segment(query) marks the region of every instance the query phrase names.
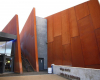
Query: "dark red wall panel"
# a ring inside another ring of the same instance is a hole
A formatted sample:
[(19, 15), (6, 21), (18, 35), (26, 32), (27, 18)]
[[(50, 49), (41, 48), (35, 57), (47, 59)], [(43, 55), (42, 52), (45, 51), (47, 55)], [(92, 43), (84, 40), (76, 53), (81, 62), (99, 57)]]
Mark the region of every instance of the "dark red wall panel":
[(58, 37), (54, 37), (53, 46), (53, 51), (54, 55), (53, 53), (54, 57), (54, 64), (58, 65), (62, 65), (62, 55), (63, 57), (62, 52), (62, 36), (56, 36)]
[(54, 37), (61, 35), (61, 12), (54, 14)]
[(100, 65), (89, 65), (91, 66), (86, 66), (86, 68), (93, 68), (100, 69)]
[(75, 11), (75, 8), (73, 7), (69, 9), (69, 16), (70, 28), (70, 33), (71, 37), (75, 37), (80, 35), (79, 34), (77, 23)]
[(2, 31), (3, 32), (11, 34), (17, 35), (17, 41), (14, 43), (16, 43), (15, 48), (16, 48), (15, 51), (14, 64), (14, 72), (18, 73), (22, 73), (23, 72), (22, 67), (21, 53), (20, 45), (20, 41), (19, 30), (18, 15), (15, 15), (12, 19), (6, 26)]
[(65, 10), (61, 12), (61, 15), (62, 19), (61, 17), (62, 23), (62, 45), (70, 43), (70, 34), (69, 21), (68, 10)]
[(95, 35), (92, 22), (91, 17), (92, 16), (88, 16), (78, 21), (79, 31), (80, 31), (80, 35), (82, 46), (83, 53), (85, 62), (85, 65), (89, 65), (98, 64), (100, 63), (100, 60), (98, 48)]
[(95, 29), (100, 28), (100, 6), (98, 0), (90, 0), (88, 3), (91, 16), (92, 16), (93, 24)]
[(51, 67), (51, 64), (53, 64), (54, 57), (53, 54), (53, 42), (49, 42), (51, 43), (48, 43), (48, 67)]
[(89, 12), (88, 3), (86, 1), (85, 3), (75, 6), (75, 8), (77, 20), (79, 20), (87, 16), (88, 14), (89, 16)]
[(11, 20), (2, 31), (3, 32), (11, 34), (17, 35), (17, 22), (16, 24), (17, 18), (16, 20), (17, 15), (15, 15)]
[(63, 53), (63, 65), (68, 65), (72, 66), (72, 59), (71, 55), (72, 57), (71, 48), (71, 44), (66, 44), (68, 45), (63, 45), (62, 49), (63, 51), (62, 55)]
[(80, 37), (74, 37), (76, 38), (71, 38), (71, 43), (72, 57), (72, 65), (76, 67), (84, 67), (84, 61), (82, 51), (80, 39)]
[(100, 29), (96, 29), (95, 31), (97, 40), (99, 51), (99, 55), (100, 53)]
[(34, 7), (28, 18), (24, 26), (20, 35), (21, 41), (21, 48), (22, 52), (26, 59), (28, 59), (28, 60), (35, 71), (39, 71), (38, 60), (37, 44), (37, 40), (36, 27), (36, 21), (35, 10)]
[[(100, 6), (97, 0), (91, 0), (86, 2), (60, 12), (52, 15), (52, 18), (51, 16), (47, 17), (48, 21), (47, 25), (48, 27), (48, 34), (51, 34), (49, 35), (48, 36), (48, 49), (49, 57), (53, 57), (53, 59), (52, 61), (48, 58), (49, 63), (48, 61), (49, 67), (52, 62), (53, 61), (54, 64), (61, 65), (61, 64), (66, 65), (71, 65), (77, 67), (81, 67), (100, 68), (100, 34)], [(49, 46), (52, 45), (51, 42), (53, 43), (53, 47)], [(50, 55), (52, 51), (53, 55), (54, 56)], [(70, 47), (71, 44), (71, 49)], [(53, 28), (52, 26), (53, 24)]]
[(47, 19), (46, 17), (47, 21), (47, 40), (48, 42), (52, 42), (53, 40), (53, 35), (54, 37), (53, 32), (54, 25), (53, 22), (54, 22), (53, 19), (53, 14), (51, 17), (50, 15)]
[(94, 28), (92, 22), (91, 16), (90, 15), (78, 21), (78, 24), (80, 36), (86, 35), (87, 34), (91, 32), (94, 32)]
[(100, 64), (100, 59), (99, 52), (97, 44), (96, 39), (94, 32), (90, 32), (92, 33), (88, 33), (82, 36), (81, 37), (82, 48), (85, 62), (85, 65), (91, 65), (96, 64)]

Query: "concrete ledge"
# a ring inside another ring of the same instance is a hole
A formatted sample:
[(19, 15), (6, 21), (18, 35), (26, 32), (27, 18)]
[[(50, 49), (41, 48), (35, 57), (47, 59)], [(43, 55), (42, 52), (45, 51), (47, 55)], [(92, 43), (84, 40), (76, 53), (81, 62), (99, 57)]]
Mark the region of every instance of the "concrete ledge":
[(59, 75), (60, 75), (68, 79), (81, 80), (100, 80), (100, 69), (84, 68), (78, 67), (73, 67), (58, 65), (53, 65), (53, 73)]

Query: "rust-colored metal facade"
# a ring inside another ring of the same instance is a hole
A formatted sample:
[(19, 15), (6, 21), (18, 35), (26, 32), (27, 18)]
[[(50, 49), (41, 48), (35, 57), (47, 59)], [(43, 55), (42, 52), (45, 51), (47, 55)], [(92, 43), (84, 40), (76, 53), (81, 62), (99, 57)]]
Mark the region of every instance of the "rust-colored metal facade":
[(30, 14), (22, 30), (20, 34), (21, 46), (21, 50), (23, 55), (29, 62), (35, 71), (39, 71), (38, 60), (38, 56), (37, 45), (37, 41), (36, 26), (36, 18), (35, 13), (35, 9), (34, 7)]
[(16, 43), (15, 47), (15, 51), (14, 64), (14, 72), (18, 73), (22, 73), (23, 72), (22, 67), (21, 53), (20, 42), (19, 29), (18, 16), (19, 15), (15, 15), (12, 19), (6, 26), (2, 31), (3, 32), (11, 34), (17, 35), (17, 39), (15, 43)]
[(100, 6), (98, 0), (90, 0), (90, 1), (83, 3), (71, 8), (65, 10), (57, 13), (50, 16), (46, 17), (47, 21), (47, 30), (48, 48), (48, 67), (52, 66), (51, 65), (51, 64), (62, 65), (67, 65), (77, 67), (95, 68), (99, 68), (100, 70)]

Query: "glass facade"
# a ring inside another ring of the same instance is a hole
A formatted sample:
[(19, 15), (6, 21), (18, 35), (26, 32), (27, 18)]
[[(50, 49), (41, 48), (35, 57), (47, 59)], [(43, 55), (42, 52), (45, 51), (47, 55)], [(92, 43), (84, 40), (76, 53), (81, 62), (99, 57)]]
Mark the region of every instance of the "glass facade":
[(0, 42), (0, 54), (4, 54), (8, 56), (11, 56), (12, 45), (12, 41), (9, 41), (5, 42)]
[(6, 42), (6, 54), (7, 56), (11, 56), (12, 45), (12, 41), (8, 41), (10, 42)]
[(6, 42), (0, 42), (0, 54), (5, 54), (5, 48)]

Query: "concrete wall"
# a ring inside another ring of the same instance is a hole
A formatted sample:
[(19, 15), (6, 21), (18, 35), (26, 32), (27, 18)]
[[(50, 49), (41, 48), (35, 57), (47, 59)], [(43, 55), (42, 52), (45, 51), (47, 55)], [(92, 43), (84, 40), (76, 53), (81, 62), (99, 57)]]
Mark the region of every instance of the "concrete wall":
[(44, 58), (44, 69), (47, 69), (47, 43), (46, 45), (47, 41), (47, 20), (39, 17), (36, 17), (36, 21), (37, 33), (37, 38), (38, 52), (38, 58)]
[[(83, 80), (100, 80), (100, 69), (84, 68), (77, 67), (73, 67), (63, 66), (58, 65), (54, 65), (53, 68), (53, 70), (54, 74), (55, 74), (63, 76), (68, 79)], [(76, 78), (77, 78), (78, 79), (76, 79)]]

